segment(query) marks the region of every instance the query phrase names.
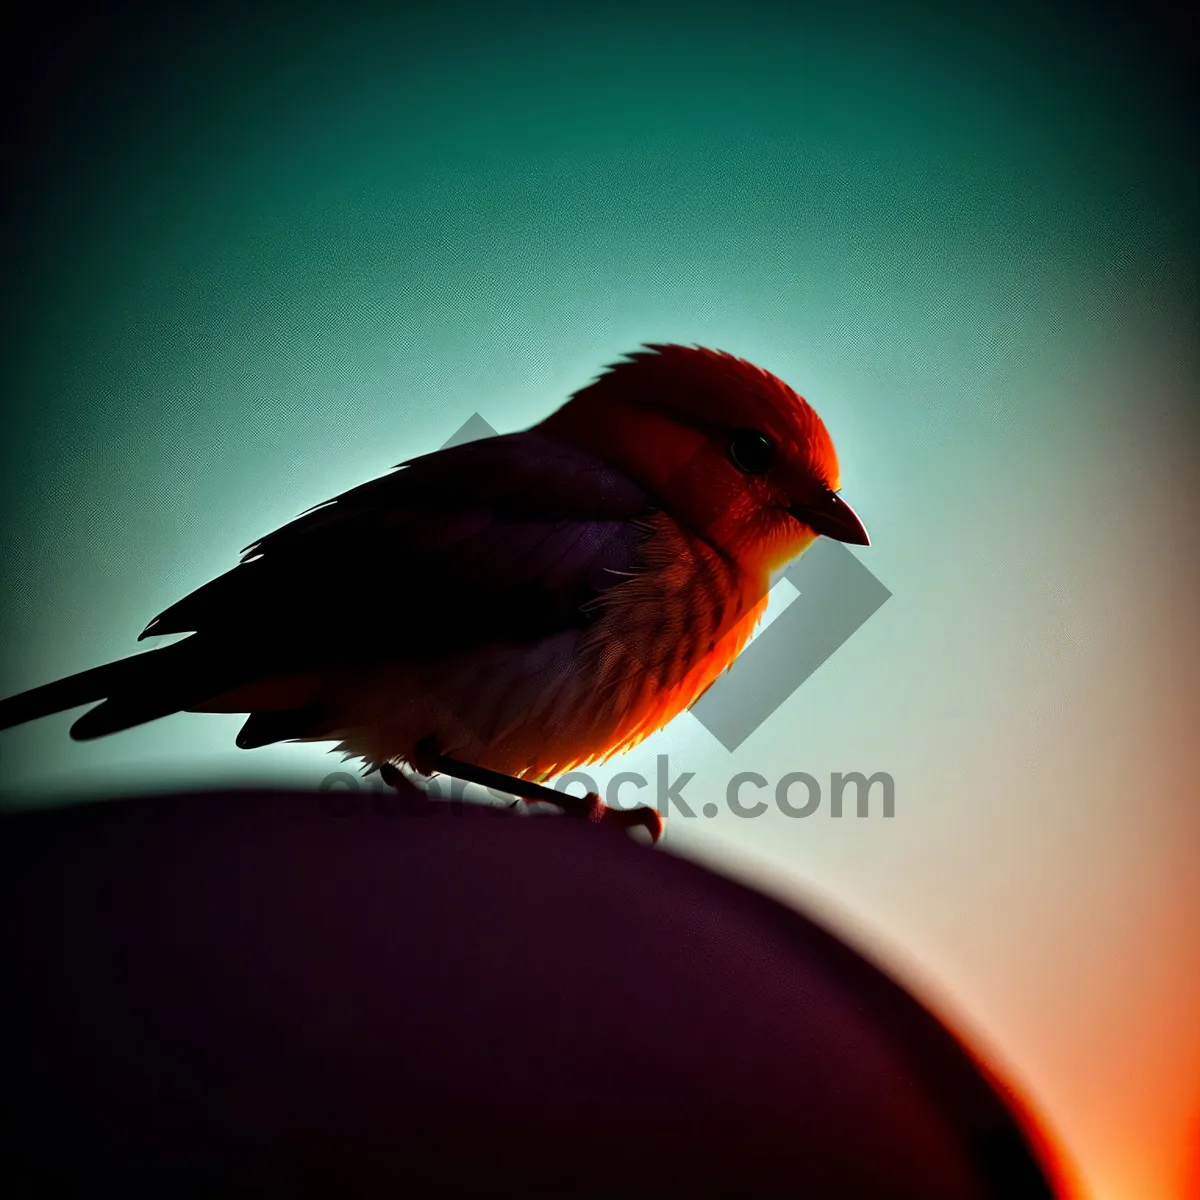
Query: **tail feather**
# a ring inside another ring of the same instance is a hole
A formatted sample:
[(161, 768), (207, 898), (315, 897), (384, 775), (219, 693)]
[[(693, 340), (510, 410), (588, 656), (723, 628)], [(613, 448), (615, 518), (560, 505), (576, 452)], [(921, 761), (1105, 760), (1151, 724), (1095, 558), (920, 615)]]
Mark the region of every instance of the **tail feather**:
[(140, 666), (137, 660), (153, 657), (158, 651), (152, 651), (148, 654), (140, 654), (99, 666), (26, 691), (0, 701), (0, 729), (4, 729), (107, 697), (109, 693), (136, 674)]
[(190, 695), (173, 690), (165, 695), (152, 693), (148, 695), (120, 696), (105, 699), (74, 722), (70, 729), (71, 739), (77, 741), (90, 740), (127, 729), (178, 712), (191, 702)]
[(222, 683), (228, 686), (228, 660), (215, 656), (195, 638), (189, 639), (92, 668), (0, 701), (0, 730), (99, 700), (103, 702), (76, 721), (70, 734), (76, 741), (97, 737), (174, 713), (223, 690)]

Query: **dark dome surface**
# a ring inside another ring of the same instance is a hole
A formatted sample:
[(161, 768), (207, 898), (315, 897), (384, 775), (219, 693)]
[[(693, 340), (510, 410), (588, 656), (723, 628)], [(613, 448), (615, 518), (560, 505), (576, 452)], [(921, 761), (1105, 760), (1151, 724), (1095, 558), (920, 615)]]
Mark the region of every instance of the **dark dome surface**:
[(561, 818), (504, 819), (475, 806), (404, 807), (330, 793), (220, 792), (109, 802), (2, 818), (2, 907), (5, 1178), (102, 1188), (146, 1184), (182, 1192), (362, 1195), (404, 1190), (580, 1193), (790, 1194), (815, 1197), (1022, 1198), (1051, 1193), (1010, 1110), (951, 1035), (895, 983), (807, 918), (742, 886), (615, 831)]

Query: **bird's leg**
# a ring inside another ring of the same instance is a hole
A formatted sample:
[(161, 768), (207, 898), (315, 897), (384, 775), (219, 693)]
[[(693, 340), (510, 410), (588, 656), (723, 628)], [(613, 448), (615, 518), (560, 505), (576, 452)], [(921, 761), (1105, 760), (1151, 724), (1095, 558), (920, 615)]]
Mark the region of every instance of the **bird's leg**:
[[(384, 784), (399, 791), (410, 786), (400, 770), (393, 763), (387, 762), (379, 765), (377, 769)], [(434, 774), (437, 768), (429, 764), (425, 764), (430, 769), (424, 769), (414, 763), (420, 774), (428, 776)], [(513, 808), (520, 802), (519, 798), (506, 807)]]
[[(590, 793), (582, 797), (555, 790), (529, 780), (522, 779), (458, 760), (439, 752), (431, 738), (426, 737), (415, 747), (411, 760), (415, 768), (423, 775), (442, 773), (498, 791), (505, 792), (530, 802), (548, 802), (561, 809), (568, 817), (585, 818), (593, 822), (628, 828), (640, 826), (646, 829), (652, 841), (657, 842), (662, 832), (662, 821), (656, 810), (645, 805), (627, 810), (612, 808), (606, 805), (598, 794)], [(379, 769), (384, 782), (394, 786), (393, 780), (402, 778), (397, 768), (387, 763)]]

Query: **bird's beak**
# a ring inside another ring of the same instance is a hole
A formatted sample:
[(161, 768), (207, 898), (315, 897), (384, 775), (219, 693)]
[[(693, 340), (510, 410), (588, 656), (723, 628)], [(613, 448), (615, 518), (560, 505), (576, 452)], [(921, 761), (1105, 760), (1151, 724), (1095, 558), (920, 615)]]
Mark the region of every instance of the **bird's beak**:
[(807, 525), (817, 533), (846, 543), (858, 545), (870, 545), (870, 540), (867, 531), (861, 520), (851, 507), (835, 493), (829, 491), (816, 500), (792, 506), (788, 510), (793, 517)]

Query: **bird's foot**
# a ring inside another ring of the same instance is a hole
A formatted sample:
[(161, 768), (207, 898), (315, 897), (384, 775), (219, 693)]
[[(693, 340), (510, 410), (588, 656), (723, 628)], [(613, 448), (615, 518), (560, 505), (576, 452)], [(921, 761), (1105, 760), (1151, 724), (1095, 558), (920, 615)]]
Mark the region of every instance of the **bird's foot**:
[[(523, 815), (541, 815), (538, 810), (542, 804), (557, 810), (557, 814), (575, 819), (585, 819), (591, 823), (616, 828), (632, 829), (643, 828), (653, 844), (659, 840), (663, 831), (663, 822), (657, 811), (645, 805), (626, 810), (608, 807), (598, 793), (589, 793), (583, 796), (555, 792), (553, 800), (544, 795), (533, 797), (519, 797), (505, 808), (512, 809), (521, 804)], [(548, 811), (543, 815), (553, 815)]]
[(551, 792), (551, 796), (539, 795), (536, 801), (531, 800), (527, 802), (549, 802), (560, 808), (566, 816), (612, 827), (629, 829), (639, 827), (645, 829), (652, 842), (658, 842), (663, 830), (662, 818), (656, 810), (648, 806), (640, 806), (630, 809), (620, 809), (607, 806), (598, 793), (588, 793), (581, 797), (568, 793), (542, 789)]
[(577, 802), (569, 808), (566, 804), (561, 805), (568, 816), (584, 817), (592, 823), (627, 829), (644, 828), (653, 843), (657, 843), (663, 833), (663, 823), (660, 815), (655, 809), (644, 805), (629, 809), (619, 809), (607, 806), (598, 793), (588, 793), (580, 799), (563, 793), (563, 799)]

